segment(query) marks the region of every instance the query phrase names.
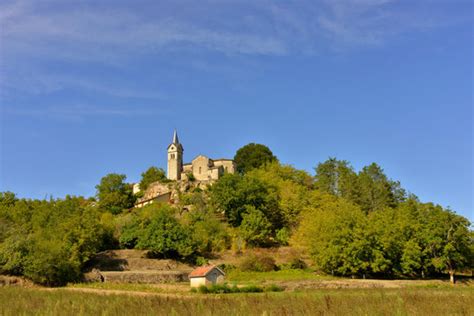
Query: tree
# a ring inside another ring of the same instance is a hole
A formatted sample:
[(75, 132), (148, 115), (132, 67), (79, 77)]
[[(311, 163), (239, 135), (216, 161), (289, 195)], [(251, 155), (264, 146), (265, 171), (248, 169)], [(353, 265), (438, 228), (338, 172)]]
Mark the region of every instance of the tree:
[(292, 244), (297, 245), (306, 249), (312, 257), (317, 268), (327, 273), (343, 275), (365, 274), (369, 266), (368, 257), (369, 257), (370, 245), (365, 239), (364, 231), (367, 224), (365, 214), (356, 206), (344, 200), (325, 193), (321, 193), (315, 192), (310, 205), (302, 212), (300, 224), (295, 234), (292, 239)]
[(411, 275), (418, 275), (418, 274), (422, 267), (422, 250), (417, 241), (413, 239), (411, 239), (405, 243), (403, 250), (403, 254), (401, 258), (401, 267), (404, 274)]
[(237, 166), (237, 171), (242, 174), (244, 174), (249, 171), (255, 168), (258, 168), (266, 164), (277, 160), (276, 156), (274, 156), (271, 150), (267, 146), (260, 144), (250, 143), (238, 149), (234, 157), (234, 161)]
[(167, 182), (168, 180), (165, 172), (162, 168), (158, 168), (153, 166), (149, 168), (143, 173), (142, 174), (142, 178), (139, 185), (140, 186), (140, 190), (145, 191), (151, 183), (158, 182)]
[(225, 250), (230, 244), (230, 236), (228, 232), (228, 226), (218, 218), (216, 214), (205, 208), (196, 207), (190, 212), (185, 215), (184, 219), (193, 235), (193, 240), (196, 242), (197, 250), (201, 255), (207, 255), (213, 252), (219, 252)]
[(266, 246), (269, 244), (271, 235), (272, 235), (271, 224), (262, 212), (256, 209), (252, 206), (246, 206), (246, 212), (243, 216), (242, 222), (239, 228), (240, 234), (247, 244), (251, 246)]
[(166, 258), (183, 259), (187, 259), (196, 252), (196, 246), (193, 240), (191, 231), (186, 227), (180, 224), (173, 215), (171, 209), (164, 206), (159, 206), (157, 212), (153, 214), (149, 221), (145, 221), (141, 223), (143, 230), (138, 237), (136, 248), (143, 249), (151, 251), (154, 256)]
[(441, 271), (448, 271), (451, 283), (455, 283), (455, 273), (465, 267), (472, 267), (471, 259), (474, 257), (471, 251), (473, 242), (471, 238), (469, 229), (470, 223), (467, 219), (448, 210), (437, 214), (436, 218), (433, 219), (437, 226), (436, 228), (437, 232), (435, 238), (431, 238), (430, 243), (433, 266)]
[(278, 205), (278, 193), (276, 188), (270, 186), (257, 178), (249, 176), (243, 176), (239, 174), (226, 174), (216, 182), (210, 189), (210, 203), (214, 210), (223, 214), (231, 225), (235, 227), (239, 226), (242, 220), (242, 216), (246, 211), (247, 206), (251, 206), (263, 212), (275, 229), (281, 227), (283, 223), (283, 217)]
[(254, 178), (264, 183), (270, 188), (274, 188), (275, 194), (282, 217), (282, 226), (293, 228), (297, 226), (300, 212), (307, 206), (310, 193), (313, 188), (313, 178), (307, 172), (300, 170), (288, 165), (282, 165), (278, 162), (274, 162), (246, 173), (245, 177)]
[(315, 178), (315, 184), (316, 188), (324, 192), (335, 195), (339, 197), (343, 197), (351, 201), (355, 201), (357, 198), (357, 175), (347, 161), (343, 160), (338, 160), (335, 158), (330, 158), (326, 161), (318, 164), (318, 165), (315, 169), (316, 173)]
[(124, 182), (126, 175), (112, 173), (107, 175), (102, 178), (100, 184), (96, 186), (97, 192), (97, 196), (99, 200), (99, 208), (103, 210), (109, 211), (114, 214), (120, 213), (123, 209), (127, 209), (133, 207), (135, 200), (132, 189), (131, 185)]
[(359, 204), (364, 211), (369, 212), (384, 208), (385, 207), (395, 207), (406, 198), (406, 192), (400, 187), (400, 183), (388, 179), (384, 173), (382, 168), (373, 162), (372, 164), (363, 168), (358, 175), (358, 199), (357, 204)]
[(5, 221), (11, 224), (0, 244), (0, 273), (5, 273), (25, 276), (37, 283), (48, 285), (61, 285), (80, 279), (81, 270), (92, 255), (106, 247), (105, 242), (109, 240), (112, 233), (111, 229), (106, 227), (102, 222), (103, 213), (99, 211), (87, 200), (81, 197), (67, 197), (62, 200), (41, 201), (20, 199), (15, 204), (0, 206), (0, 222)]
[(15, 194), (11, 192), (7, 191), (8, 192), (0, 192), (0, 207), (9, 207), (15, 204), (18, 200)]

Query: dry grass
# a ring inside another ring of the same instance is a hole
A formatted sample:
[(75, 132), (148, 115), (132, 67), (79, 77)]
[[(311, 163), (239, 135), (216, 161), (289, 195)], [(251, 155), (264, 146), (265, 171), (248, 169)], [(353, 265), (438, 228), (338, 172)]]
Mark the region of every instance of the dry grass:
[(166, 297), (159, 294), (145, 296), (120, 294), (100, 295), (59, 289), (54, 291), (16, 287), (0, 287), (0, 315), (164, 315), (303, 315), (474, 315), (474, 292), (472, 287), (467, 287), (440, 289), (418, 288), (386, 289), (362, 289), (316, 290), (304, 292), (293, 292), (250, 294), (202, 295), (197, 294), (184, 296)]

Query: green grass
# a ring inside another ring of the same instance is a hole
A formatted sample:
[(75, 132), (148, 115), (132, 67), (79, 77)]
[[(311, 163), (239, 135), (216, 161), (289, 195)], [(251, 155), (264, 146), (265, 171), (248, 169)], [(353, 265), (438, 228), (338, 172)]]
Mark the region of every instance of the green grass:
[(191, 289), (191, 292), (195, 293), (208, 294), (224, 294), (247, 293), (251, 293), (274, 292), (279, 292), (284, 291), (284, 288), (278, 286), (274, 284), (267, 286), (263, 287), (254, 285), (250, 285), (238, 287), (237, 285), (230, 286), (227, 284), (216, 284), (211, 286), (201, 285), (200, 287)]
[(285, 270), (265, 272), (243, 272), (236, 269), (228, 272), (226, 277), (228, 281), (235, 282), (245, 282), (256, 283), (264, 281), (287, 281), (310, 280), (326, 280), (335, 279), (334, 277), (323, 275), (325, 276), (318, 275), (310, 270), (302, 270), (298, 269), (292, 270)]
[(99, 289), (110, 290), (133, 291), (148, 292), (157, 293), (162, 293), (163, 289), (157, 287), (149, 284), (124, 283), (110, 283), (108, 282), (104, 283), (100, 282), (94, 283), (80, 283), (68, 284), (68, 287), (75, 288), (86, 288)]
[(0, 315), (157, 315), (224, 315), (228, 316), (239, 315), (449, 315), (474, 315), (474, 292), (472, 286), (452, 289), (417, 289), (413, 288), (397, 289), (318, 290), (306, 292), (286, 292), (221, 295), (217, 294), (170, 297), (157, 296), (119, 295), (101, 295), (94, 293), (84, 293), (63, 289), (45, 290), (32, 288), (10, 287), (0, 287)]

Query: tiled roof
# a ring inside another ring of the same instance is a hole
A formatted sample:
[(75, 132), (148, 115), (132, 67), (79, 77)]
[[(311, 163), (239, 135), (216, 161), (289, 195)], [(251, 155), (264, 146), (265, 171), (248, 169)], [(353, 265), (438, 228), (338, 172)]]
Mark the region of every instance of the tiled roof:
[(208, 274), (213, 270), (216, 269), (222, 273), (224, 276), (225, 274), (225, 273), (215, 265), (210, 265), (206, 266), (203, 266), (199, 267), (194, 270), (189, 274), (189, 278), (198, 277), (204, 277)]

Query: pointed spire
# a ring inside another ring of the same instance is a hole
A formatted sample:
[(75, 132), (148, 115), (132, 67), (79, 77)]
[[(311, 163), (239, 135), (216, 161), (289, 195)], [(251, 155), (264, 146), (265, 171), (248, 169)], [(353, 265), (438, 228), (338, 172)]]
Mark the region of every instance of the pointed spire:
[(179, 144), (179, 141), (176, 129), (174, 131), (173, 138), (173, 142), (171, 143), (175, 144)]

